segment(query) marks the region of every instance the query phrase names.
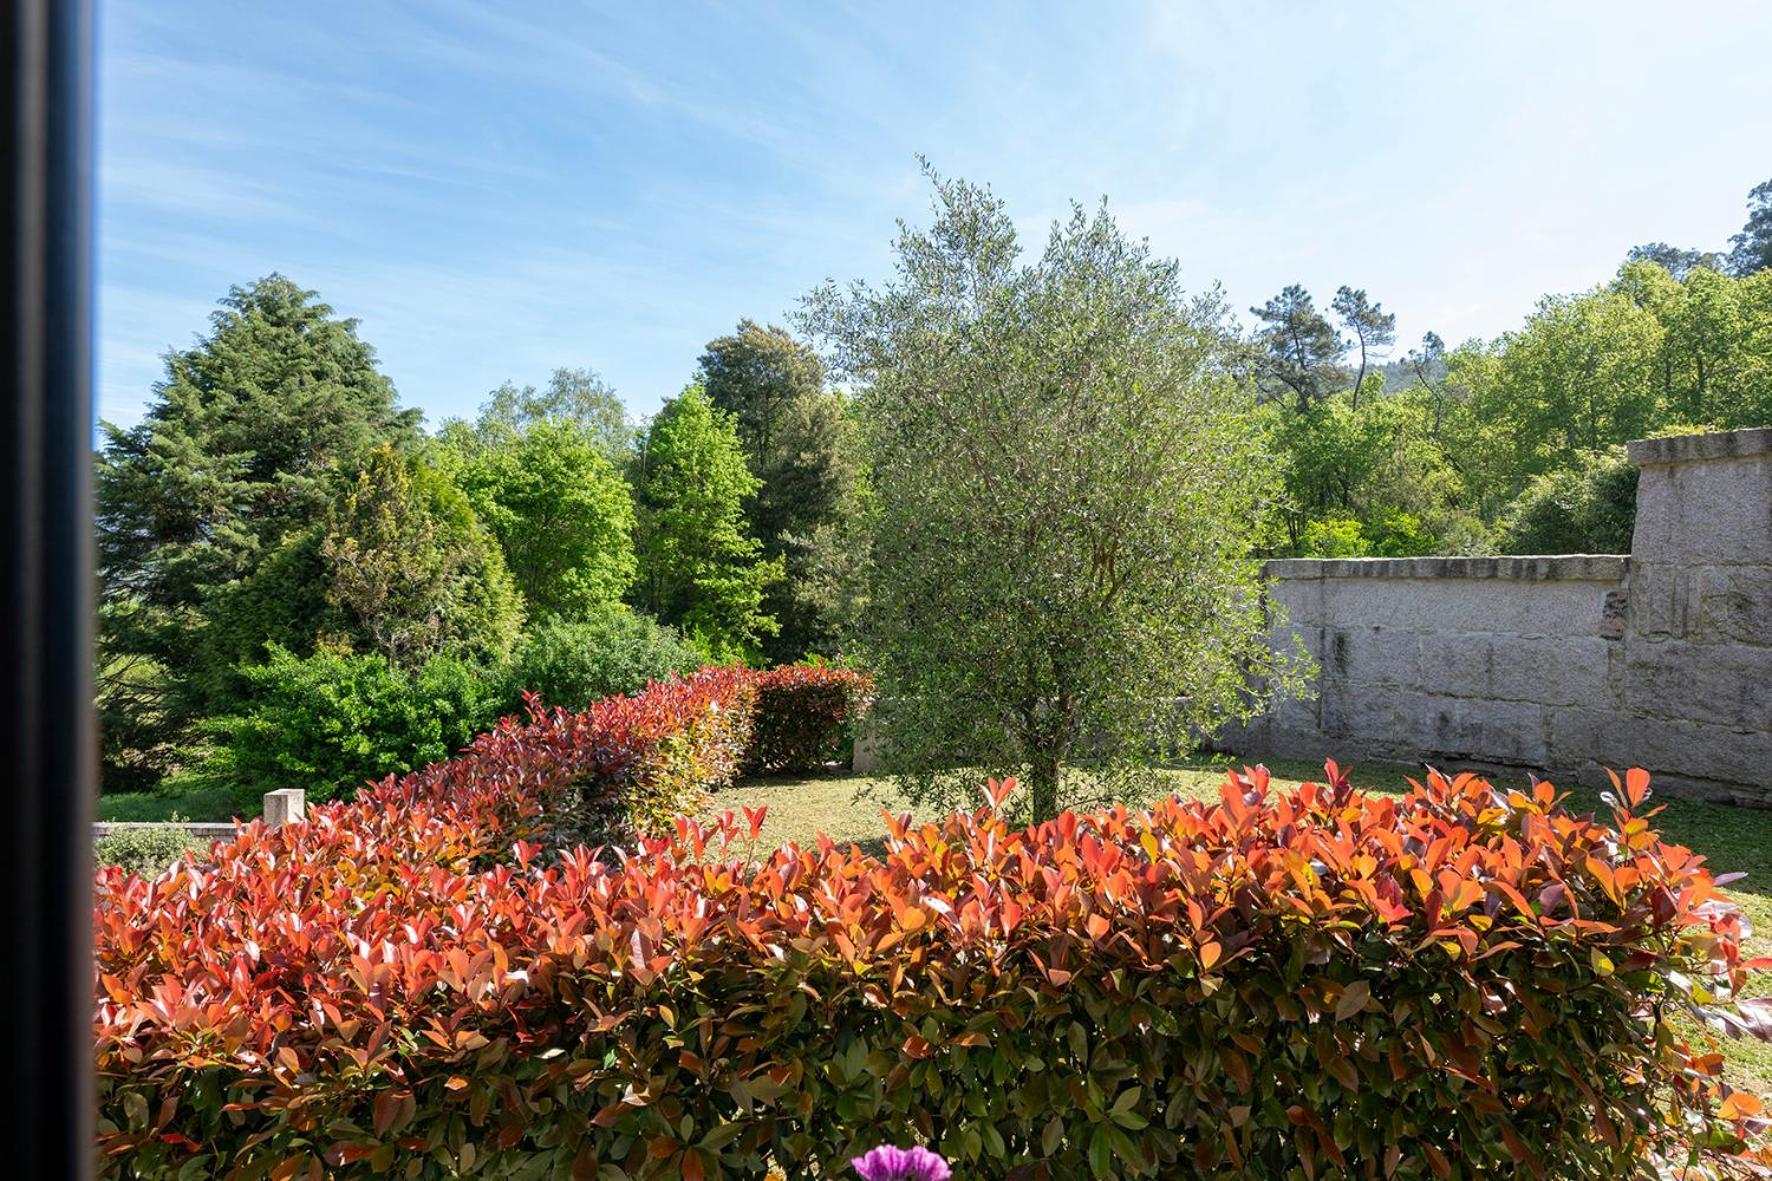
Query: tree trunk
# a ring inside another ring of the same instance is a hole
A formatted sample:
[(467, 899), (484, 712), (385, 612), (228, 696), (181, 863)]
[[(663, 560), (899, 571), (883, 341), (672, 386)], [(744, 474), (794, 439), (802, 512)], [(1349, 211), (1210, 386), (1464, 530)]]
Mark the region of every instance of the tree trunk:
[(1050, 747), (1043, 747), (1032, 752), (1030, 757), (1029, 786), (1033, 823), (1040, 823), (1058, 815), (1058, 791), (1061, 766), (1061, 759), (1057, 744), (1053, 743)]
[[(1062, 771), (1075, 735), (1076, 723), (1076, 698), (1067, 688), (1035, 706), (1026, 735), (1029, 764), (1029, 784), (1032, 821), (1039, 824), (1054, 817), (1059, 813), (1059, 793)], [(1061, 671), (1059, 681), (1068, 681)]]

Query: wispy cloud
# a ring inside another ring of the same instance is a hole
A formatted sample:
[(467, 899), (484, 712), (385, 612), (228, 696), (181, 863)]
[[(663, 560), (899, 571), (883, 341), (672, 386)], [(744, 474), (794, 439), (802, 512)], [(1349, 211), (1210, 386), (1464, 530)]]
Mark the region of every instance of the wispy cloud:
[[(1239, 308), (1297, 280), (1326, 296), (1342, 281), (1364, 286), (1401, 314), (1399, 334), (1490, 335), (1521, 317), (1541, 291), (1596, 282), (1632, 242), (1653, 238), (1715, 246), (1740, 223), (1742, 195), (1767, 169), (1746, 113), (1772, 108), (1772, 79), (1759, 59), (1772, 35), (1772, 9), (1750, 5), (1667, 17), (1656, 3), (1585, 0), (1530, 10), (1377, 1), (1360, 7), (1227, 3), (1094, 7), (1053, 2), (815, 6), (789, 0), (659, 6), (559, 0), (500, 6), (457, 0), (365, 5), (329, 0), (288, 7), (191, 0), (177, 5), (110, 5), (100, 46), (101, 403), (106, 416), (132, 419), (159, 373), (159, 354), (189, 341), (227, 285), (281, 269), (356, 317), (404, 394), (434, 416), (468, 412), (500, 379), (537, 379), (558, 363), (600, 367), (643, 413), (687, 379), (702, 344), (741, 316), (778, 317), (818, 280), (881, 276), (897, 216), (925, 221), (929, 204), (912, 154), (925, 152), (944, 173), (992, 182), (1034, 247), (1069, 199), (1097, 201), (1181, 264), (1194, 289), (1221, 279)], [(1666, 61), (1705, 61), (1675, 88), (1645, 86), (1626, 68), (1646, 43)]]

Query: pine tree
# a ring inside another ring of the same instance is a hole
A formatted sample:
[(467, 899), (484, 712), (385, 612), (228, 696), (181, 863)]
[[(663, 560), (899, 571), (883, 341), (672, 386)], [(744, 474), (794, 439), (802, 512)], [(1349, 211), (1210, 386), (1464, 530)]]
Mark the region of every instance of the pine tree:
[(417, 413), (399, 409), (395, 390), (350, 321), (286, 278), (275, 275), (232, 289), (212, 317), (211, 333), (191, 348), (167, 356), (167, 374), (142, 422), (129, 429), (104, 424), (105, 442), (96, 467), (101, 588), (100, 704), (106, 739), (107, 785), (118, 786), (124, 771), (147, 780), (164, 771), (202, 703), (202, 692), (187, 668), (206, 623), (206, 605), (220, 588), (251, 575), (286, 535), (312, 523), (376, 445), (410, 446), (417, 436)]
[(1310, 293), (1297, 284), (1288, 286), (1261, 307), (1250, 309), (1259, 322), (1254, 334), (1258, 349), (1254, 362), (1262, 390), (1270, 399), (1291, 395), (1302, 413), (1342, 386), (1348, 376), (1341, 363), (1347, 349), (1344, 341), (1315, 307)]

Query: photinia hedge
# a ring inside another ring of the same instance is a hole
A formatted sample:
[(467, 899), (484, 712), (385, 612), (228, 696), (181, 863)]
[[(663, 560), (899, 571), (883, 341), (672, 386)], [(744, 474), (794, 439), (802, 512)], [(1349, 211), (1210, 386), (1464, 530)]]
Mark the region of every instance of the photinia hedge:
[[(1121, 809), (1013, 829), (1000, 812), (1012, 784), (992, 785), (985, 808), (920, 826), (896, 819), (883, 857), (849, 847), (754, 849), (760, 814), (704, 826), (685, 819), (611, 857), (541, 846), (549, 795), (631, 748), (592, 737), (600, 723), (557, 715), (483, 739), (464, 770), (437, 769), (274, 832), (257, 825), (154, 881), (101, 871), (96, 912), (101, 1156), (106, 1177), (686, 1178), (841, 1175), (849, 1159), (880, 1143), (927, 1143), (966, 1177), (1619, 1177), (1681, 1154), (1739, 1152), (1760, 1130), (1757, 1100), (1722, 1083), (1720, 1056), (1684, 1043), (1667, 1022), (1682, 1009), (1759, 1029), (1761, 1009), (1731, 1000), (1743, 982), (1742, 920), (1695, 855), (1654, 833), (1645, 774), (1632, 772), (1608, 818), (1569, 815), (1548, 783), (1522, 793), (1435, 775), (1400, 799), (1354, 793), (1330, 763), (1327, 785), (1275, 791), (1261, 769), (1228, 777), (1214, 805), (1169, 800), (1146, 814)], [(720, 717), (738, 680), (656, 691)]]
[(784, 772), (814, 769), (836, 755), (850, 724), (863, 710), (873, 682), (866, 675), (850, 669), (810, 665), (790, 665), (756, 673), (753, 678), (758, 694), (752, 739), (746, 755), (746, 772)]

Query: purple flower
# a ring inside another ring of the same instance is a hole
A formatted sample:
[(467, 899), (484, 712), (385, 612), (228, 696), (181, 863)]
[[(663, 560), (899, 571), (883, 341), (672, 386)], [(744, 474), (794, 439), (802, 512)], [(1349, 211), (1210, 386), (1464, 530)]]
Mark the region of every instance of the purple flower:
[(951, 1174), (949, 1166), (941, 1156), (920, 1146), (904, 1149), (880, 1145), (863, 1156), (852, 1159), (851, 1163), (864, 1181), (949, 1181)]

